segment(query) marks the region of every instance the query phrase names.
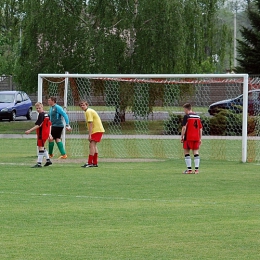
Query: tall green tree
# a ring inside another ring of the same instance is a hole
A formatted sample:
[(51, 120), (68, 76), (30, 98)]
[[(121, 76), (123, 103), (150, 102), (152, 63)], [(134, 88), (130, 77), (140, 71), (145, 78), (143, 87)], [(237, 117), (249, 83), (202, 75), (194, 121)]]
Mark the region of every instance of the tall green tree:
[[(88, 11), (91, 18), (90, 35), (91, 57), (92, 57), (90, 66), (93, 72), (108, 73), (191, 73), (202, 72), (205, 66), (205, 62), (212, 64), (217, 60), (212, 57), (217, 56), (220, 61), (225, 55), (226, 28), (217, 22), (217, 13), (220, 0), (192, 0), (188, 1), (166, 0), (159, 1), (139, 0), (116, 1), (106, 0), (89, 0), (88, 5)], [(213, 72), (217, 72), (213, 65)]]
[(250, 21), (250, 27), (242, 26), (241, 32), (243, 39), (238, 41), (238, 46), (237, 50), (240, 57), (237, 59), (239, 62), (239, 66), (237, 67), (237, 71), (240, 72), (252, 74), (260, 74), (260, 0), (254, 0), (255, 8), (248, 9), (248, 17)]
[(36, 90), (37, 86), (37, 73), (63, 73), (68, 70), (71, 73), (81, 73), (85, 72), (85, 61), (88, 57), (86, 51), (86, 38), (87, 36), (85, 28), (84, 19), (82, 19), (82, 13), (87, 2), (79, 0), (72, 1), (52, 0), (26, 0), (24, 6), (25, 16), (23, 21), (24, 23), (23, 38), (20, 57), (16, 69), (18, 80), (21, 84), (29, 90)]
[(185, 71), (185, 26), (185, 19), (183, 13), (183, 4), (179, 1), (175, 0), (169, 1), (151, 1), (145, 0), (139, 2), (137, 10), (137, 17), (135, 20), (135, 29), (136, 33), (135, 42), (135, 50), (133, 53), (133, 62), (134, 60), (133, 72), (138, 73), (181, 73)]
[[(113, 0), (89, 0), (88, 5), (88, 13), (90, 17), (89, 36), (90, 54), (89, 65), (91, 72), (97, 73), (191, 73), (216, 72), (217, 66), (214, 64), (220, 61), (225, 54), (226, 49), (225, 42), (226, 37), (225, 28), (217, 23), (217, 13), (219, 0), (192, 0), (188, 1), (170, 0), (153, 1), (147, 0), (129, 0), (125, 1)], [(123, 89), (127, 90), (123, 93), (121, 90), (121, 85), (117, 85), (114, 90), (105, 85), (103, 93), (111, 93), (106, 99), (110, 105), (115, 107), (118, 114), (124, 115), (124, 110), (127, 106), (131, 106), (135, 110), (140, 101), (128, 93), (133, 93), (133, 86), (130, 84), (124, 84)], [(153, 97), (159, 98), (163, 98), (163, 96), (154, 85), (153, 88), (144, 88), (142, 92), (138, 92), (137, 97), (144, 96), (149, 92), (149, 99), (142, 111), (150, 112), (154, 102)], [(120, 100), (116, 99), (112, 93), (120, 93)]]
[(129, 45), (133, 36), (131, 35), (133, 28), (132, 22), (131, 20), (134, 15), (133, 0), (126, 1), (112, 0), (89, 0), (87, 12), (90, 18), (89, 21), (89, 37), (88, 39), (90, 60), (88, 58), (88, 66), (91, 73), (130, 73), (130, 65), (131, 55), (129, 55)]
[(21, 84), (31, 90), (35, 90), (37, 85), (37, 73), (62, 73), (66, 71), (78, 73), (188, 73), (217, 72), (221, 71), (221, 66), (217, 70), (215, 65), (216, 57), (221, 61), (225, 55), (225, 28), (216, 23), (218, 4), (223, 0), (192, 0), (188, 1), (168, 0), (155, 1), (145, 0), (128, 0), (124, 1), (118, 0), (77, 0), (73, 1), (65, 0), (26, 0), (23, 5), (22, 38), (21, 52), (16, 67), (16, 73)]
[(19, 0), (0, 0), (0, 75), (4, 74), (6, 75), (14, 73), (14, 67), (20, 51), (21, 29), (22, 14), (22, 9), (23, 1)]

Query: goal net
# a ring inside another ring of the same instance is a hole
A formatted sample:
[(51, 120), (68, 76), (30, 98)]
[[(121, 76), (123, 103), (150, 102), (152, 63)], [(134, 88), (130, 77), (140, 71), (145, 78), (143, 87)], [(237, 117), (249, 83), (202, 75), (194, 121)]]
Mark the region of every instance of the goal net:
[(217, 74), (159, 75), (144, 75), (60, 74), (38, 74), (38, 100), (47, 106), (48, 97), (55, 96), (59, 105), (63, 106), (67, 112), (73, 129), (72, 133), (64, 133), (63, 138), (67, 152), (72, 157), (88, 156), (88, 138), (84, 114), (78, 106), (80, 100), (85, 100), (100, 115), (106, 131), (102, 141), (99, 145), (99, 153), (102, 158), (183, 158), (182, 146), (180, 142), (181, 123), (184, 115), (182, 105), (187, 102), (192, 104), (194, 111), (200, 115), (203, 125), (203, 139), (200, 154), (203, 159), (229, 160), (238, 161), (257, 160), (259, 156), (257, 152), (259, 129), (258, 111), (259, 99), (258, 92), (254, 91), (248, 95), (248, 89), (258, 86), (258, 83), (253, 85), (248, 82), (248, 74)]

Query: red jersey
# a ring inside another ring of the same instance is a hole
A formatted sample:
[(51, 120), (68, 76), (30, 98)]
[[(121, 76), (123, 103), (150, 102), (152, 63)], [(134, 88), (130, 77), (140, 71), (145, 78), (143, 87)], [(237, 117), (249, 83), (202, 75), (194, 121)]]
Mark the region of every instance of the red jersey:
[(38, 138), (39, 139), (43, 140), (47, 140), (49, 138), (51, 122), (48, 114), (44, 112), (40, 113), (39, 112), (38, 118), (35, 124), (36, 125), (40, 126), (36, 131)]
[(182, 126), (186, 126), (186, 130), (184, 138), (185, 141), (200, 141), (201, 137), (200, 136), (200, 130), (202, 129), (202, 125), (200, 117), (197, 114), (192, 112), (184, 116)]

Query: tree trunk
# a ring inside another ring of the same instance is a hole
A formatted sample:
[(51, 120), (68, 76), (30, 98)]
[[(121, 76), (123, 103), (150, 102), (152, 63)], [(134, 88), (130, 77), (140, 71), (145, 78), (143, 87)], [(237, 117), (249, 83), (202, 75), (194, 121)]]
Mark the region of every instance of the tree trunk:
[(121, 111), (119, 107), (117, 107), (116, 110), (114, 118), (114, 123), (119, 124), (122, 122), (125, 122), (125, 111)]

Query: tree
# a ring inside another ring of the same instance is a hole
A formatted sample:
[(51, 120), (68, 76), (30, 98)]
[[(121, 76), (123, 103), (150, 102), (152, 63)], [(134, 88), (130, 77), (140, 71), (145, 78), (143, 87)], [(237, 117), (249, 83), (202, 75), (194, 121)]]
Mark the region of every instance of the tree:
[(237, 49), (240, 57), (238, 59), (239, 65), (237, 68), (237, 72), (240, 72), (252, 74), (260, 74), (260, 0), (255, 0), (255, 7), (257, 8), (252, 8), (248, 9), (248, 17), (250, 21), (250, 27), (242, 26), (241, 32), (243, 39), (238, 41), (238, 47)]
[(153, 1), (146, 0), (142, 1), (139, 1), (137, 11), (136, 18), (134, 23), (135, 31), (135, 48), (133, 54), (133, 65), (132, 69), (134, 73), (183, 73), (185, 70), (185, 17), (183, 14), (183, 6), (181, 2), (176, 0), (168, 1), (169, 0), (159, 1)]
[[(90, 54), (89, 67), (91, 72), (96, 73), (169, 73), (209, 73), (221, 71), (222, 67), (217, 67), (215, 62), (221, 63), (225, 56), (226, 50), (226, 41), (227, 35), (225, 26), (216, 22), (219, 0), (192, 0), (188, 1), (168, 0), (155, 1), (145, 0), (129, 0), (125, 1), (97, 0), (89, 0), (87, 12), (90, 16), (89, 37)], [(131, 106), (137, 115), (137, 109), (146, 112), (151, 112), (154, 101), (152, 99), (155, 95), (151, 92), (156, 92), (156, 88), (145, 86), (139, 94), (142, 96), (149, 92), (149, 100), (142, 103), (142, 109), (137, 105), (138, 101), (129, 94), (133, 88), (130, 83), (127, 87), (126, 95), (120, 92), (117, 96), (122, 95), (126, 98), (120, 97), (121, 103), (112, 95), (108, 100), (114, 105), (117, 113), (122, 119), (127, 106)], [(107, 93), (103, 89), (102, 93)], [(114, 93), (113, 90), (108, 93)], [(110, 101), (115, 99), (114, 103)]]
[(226, 29), (217, 22), (217, 15), (218, 5), (221, 0), (192, 0), (188, 1), (168, 0), (155, 1), (145, 0), (128, 0), (124, 1), (114, 0), (77, 0), (73, 1), (65, 0), (29, 0), (24, 2), (23, 8), (24, 18), (22, 22), (23, 35), (20, 56), (17, 63), (16, 72), (19, 81), (23, 87), (33, 91), (37, 87), (37, 73), (62, 73), (66, 71), (78, 73), (191, 73), (218, 72), (222, 70), (222, 66), (216, 66), (216, 60), (220, 60), (219, 64), (224, 60), (226, 49)]
[(78, 0), (72, 2), (57, 0), (47, 0), (43, 1), (37, 0), (27, 0), (24, 5), (25, 16), (23, 21), (24, 25), (22, 45), (21, 52), (16, 69), (18, 80), (27, 91), (35, 91), (37, 88), (37, 73), (63, 73), (68, 70), (71, 73), (81, 73), (85, 72), (87, 55), (86, 50), (86, 39), (87, 35), (84, 24), (81, 18), (82, 11), (87, 2)]
[[(225, 26), (217, 22), (217, 13), (220, 0), (193, 0), (187, 1), (169, 0), (155, 1), (145, 0), (141, 1), (137, 0), (118, 1), (104, 0), (88, 0), (88, 13), (91, 18), (90, 25), (90, 39), (89, 37), (91, 55), (90, 68), (92, 72), (107, 73), (194, 73), (203, 71), (206, 62), (210, 62), (214, 71), (210, 72), (217, 72), (213, 55), (218, 57), (221, 63), (226, 52), (226, 43), (227, 35)], [(218, 67), (220, 72), (223, 67)]]
[(0, 75), (4, 74), (6, 75), (14, 73), (14, 67), (19, 54), (20, 48), (19, 42), (20, 44), (21, 15), (20, 10), (22, 10), (22, 2), (15, 0), (0, 0), (0, 65), (1, 63), (0, 70)]

